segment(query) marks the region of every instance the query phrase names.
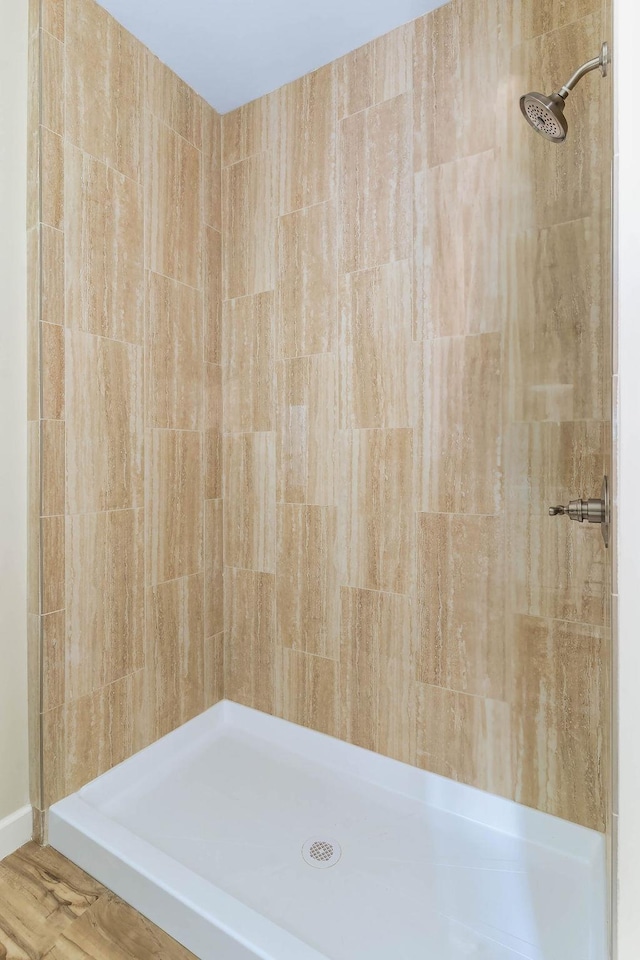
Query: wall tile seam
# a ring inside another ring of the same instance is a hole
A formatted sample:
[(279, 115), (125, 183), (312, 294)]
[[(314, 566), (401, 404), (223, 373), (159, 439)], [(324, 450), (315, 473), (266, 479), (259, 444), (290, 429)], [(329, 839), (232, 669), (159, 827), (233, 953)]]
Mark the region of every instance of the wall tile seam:
[(106, 168), (106, 169), (139, 188), (144, 189), (144, 177), (141, 173), (141, 179), (138, 180), (121, 171), (110, 162), (95, 155), (75, 142), (67, 132), (63, 135), (57, 134), (54, 130), (49, 132), (58, 137), (62, 140), (64, 145), (67, 145), (78, 151), (94, 162)]
[[(404, 97), (412, 98), (414, 91), (413, 83), (406, 90), (393, 96), (384, 98), (343, 117), (337, 116), (338, 112), (336, 109), (336, 134), (337, 140), (340, 136), (340, 129), (341, 125), (355, 117), (358, 117), (368, 112), (375, 110), (381, 106)], [(409, 136), (413, 146), (414, 129), (414, 125), (412, 122)], [(411, 110), (411, 115), (413, 119), (413, 110)]]
[(275, 633), (275, 640), (276, 646), (280, 648), (280, 650), (288, 650), (296, 654), (326, 662), (336, 664), (340, 664), (340, 657), (330, 657), (315, 653), (299, 647), (296, 647), (281, 641), (278, 635), (278, 631), (276, 628)]
[(608, 642), (608, 625), (602, 622), (598, 623), (581, 620), (574, 620), (563, 618), (551, 617), (533, 613), (521, 612), (511, 606), (510, 611), (507, 615), (507, 621), (511, 618), (523, 618), (542, 621), (552, 624), (560, 624), (572, 627), (582, 627), (601, 632), (603, 635), (602, 639)]
[(135, 670), (98, 687), (91, 691), (69, 700), (65, 700), (56, 706), (48, 708), (39, 715), (43, 718), (47, 717), (56, 712), (69, 708), (94, 697), (125, 681), (142, 674), (146, 671), (148, 665), (146, 665)]
[(423, 688), (430, 688), (443, 691), (476, 700), (481, 701), (502, 704), (508, 707), (513, 705), (511, 701), (507, 698), (496, 698), (482, 694), (478, 694), (452, 687), (424, 681), (416, 677), (412, 677), (411, 682)]
[[(204, 281), (201, 286), (194, 286), (185, 282), (177, 278), (145, 266), (144, 268), (144, 273), (162, 278), (178, 285), (186, 288), (197, 293), (205, 294), (206, 292)], [(203, 254), (202, 248), (200, 251), (201, 258)], [(200, 247), (204, 246), (204, 242), (202, 242)], [(149, 279), (145, 276), (145, 281)], [(221, 231), (214, 231), (219, 233)]]

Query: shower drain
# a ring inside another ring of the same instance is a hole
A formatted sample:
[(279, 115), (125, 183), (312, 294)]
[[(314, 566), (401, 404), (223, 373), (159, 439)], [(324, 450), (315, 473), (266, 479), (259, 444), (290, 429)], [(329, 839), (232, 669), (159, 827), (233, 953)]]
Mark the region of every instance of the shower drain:
[(312, 838), (304, 843), (302, 849), (302, 856), (306, 863), (313, 867), (321, 869), (332, 867), (340, 860), (342, 851), (340, 846), (336, 841), (323, 838)]

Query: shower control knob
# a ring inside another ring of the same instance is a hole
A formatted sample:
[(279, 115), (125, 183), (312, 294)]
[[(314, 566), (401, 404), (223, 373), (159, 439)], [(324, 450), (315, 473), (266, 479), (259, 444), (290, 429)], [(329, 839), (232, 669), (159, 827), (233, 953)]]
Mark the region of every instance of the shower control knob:
[(602, 532), (605, 543), (608, 547), (609, 502), (607, 478), (605, 477), (602, 485), (601, 498), (593, 498), (586, 500), (580, 499), (570, 501), (568, 505), (558, 505), (549, 507), (549, 516), (555, 516), (565, 515), (578, 522), (597, 523), (601, 525)]

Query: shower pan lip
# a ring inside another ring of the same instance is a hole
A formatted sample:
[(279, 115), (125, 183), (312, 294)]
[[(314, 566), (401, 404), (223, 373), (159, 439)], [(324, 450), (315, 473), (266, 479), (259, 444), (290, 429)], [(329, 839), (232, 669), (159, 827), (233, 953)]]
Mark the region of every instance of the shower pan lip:
[[(606, 956), (605, 879), (605, 843), (603, 834), (403, 763), (226, 700), (211, 708), (50, 808), (49, 839), (51, 845), (98, 879), (203, 960), (224, 956), (225, 960), (329, 960), (330, 954), (321, 951), (176, 859), (117, 820), (117, 810), (131, 798), (162, 784), (174, 764), (186, 765), (216, 738), (233, 737), (233, 741), (281, 751), (319, 778), (337, 774), (347, 787), (361, 785), (388, 792), (390, 799), (416, 801), (438, 813), (444, 813), (530, 845), (544, 853), (544, 847), (582, 867), (589, 878), (589, 919), (594, 946), (588, 960), (601, 960)], [(335, 870), (315, 871), (302, 864), (309, 873), (330, 880)], [(340, 835), (345, 859), (349, 856), (348, 836)], [(300, 843), (291, 843), (300, 862)]]

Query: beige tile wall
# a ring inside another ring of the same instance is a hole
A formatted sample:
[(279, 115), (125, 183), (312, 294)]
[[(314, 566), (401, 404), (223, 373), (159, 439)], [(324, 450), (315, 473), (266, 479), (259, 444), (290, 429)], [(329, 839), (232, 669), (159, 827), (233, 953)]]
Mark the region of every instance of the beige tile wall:
[[(220, 699), (223, 694), (222, 521), (222, 420), (220, 116), (91, 0), (43, 0), (40, 24), (35, 3), (32, 19), (32, 104), (30, 113), (32, 192), (41, 181), (42, 198), (29, 203), (31, 363), (31, 622), (33, 805), (38, 811)], [(42, 69), (42, 84), (38, 107), (37, 72)]]
[(452, 0), (436, 11), (222, 119), (224, 273), (222, 323), (224, 418), (225, 696), (593, 827), (604, 828), (607, 796), (609, 626), (604, 605), (610, 566), (598, 530), (547, 517), (548, 505), (598, 493), (609, 459), (609, 264), (610, 85), (591, 75), (571, 96), (567, 109), (571, 137), (559, 148), (535, 136), (520, 117), (517, 98), (528, 89), (553, 89), (596, 52), (610, 29), (600, 0), (541, 5), (539, 0)]

